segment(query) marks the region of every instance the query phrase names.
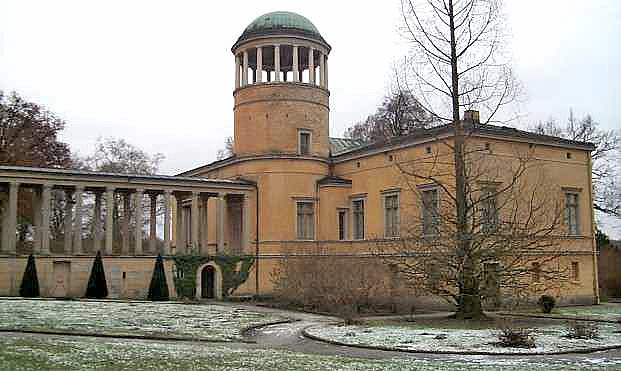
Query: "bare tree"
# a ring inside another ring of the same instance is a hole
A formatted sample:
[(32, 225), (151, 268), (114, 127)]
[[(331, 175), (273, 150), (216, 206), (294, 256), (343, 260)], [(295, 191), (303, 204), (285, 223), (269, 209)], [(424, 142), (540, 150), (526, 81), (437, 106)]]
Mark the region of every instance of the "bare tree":
[(531, 129), (537, 133), (561, 137), (575, 141), (592, 143), (596, 149), (591, 153), (592, 159), (592, 180), (594, 191), (594, 208), (598, 211), (621, 219), (621, 133), (617, 130), (605, 130), (600, 128), (598, 123), (588, 114), (580, 119), (576, 118), (571, 108), (568, 119), (564, 126), (554, 119), (539, 123)]
[(368, 142), (402, 136), (411, 134), (418, 129), (424, 129), (438, 124), (440, 122), (436, 118), (424, 109), (420, 103), (413, 95), (410, 91), (397, 88), (384, 97), (383, 101), (374, 114), (368, 116), (366, 120), (355, 124), (345, 132), (345, 137), (363, 140)]
[(225, 159), (234, 155), (233, 146), (233, 138), (228, 136), (225, 140), (225, 145), (224, 149), (219, 149), (216, 156), (217, 160), (221, 160)]
[[(482, 314), (482, 302), (487, 299), (498, 301), (501, 293), (515, 303), (539, 293), (559, 288), (566, 282), (568, 268), (559, 263), (563, 253), (557, 237), (562, 234), (563, 203), (546, 174), (544, 165), (535, 159), (531, 149), (514, 146), (512, 160), (490, 156), (483, 144), (479, 149), (475, 141), (469, 140), (466, 146), (464, 184), (465, 228), (455, 211), (460, 200), (456, 197), (454, 166), (452, 152), (453, 145), (439, 142), (435, 153), (427, 158), (417, 159), (399, 159), (399, 166), (410, 197), (413, 203), (404, 214), (401, 239), (396, 242), (382, 242), (379, 246), (386, 262), (396, 267), (416, 292), (439, 295), (456, 306), (458, 318), (479, 318)], [(473, 129), (467, 126), (468, 134)]]
[(402, 12), (404, 27), (404, 34), (410, 43), (411, 49), (404, 80), (427, 111), (445, 122), (452, 123), (454, 130), (454, 139), (451, 145), (454, 158), (451, 171), (454, 175), (455, 186), (450, 194), (454, 202), (454, 234), (451, 240), (456, 244), (451, 249), (459, 258), (458, 292), (457, 297), (458, 317), (463, 318), (479, 317), (481, 313), (480, 300), (476, 278), (478, 259), (472, 245), (468, 216), (468, 188), (466, 176), (467, 172), (464, 149), (466, 142), (460, 114), (461, 109), (478, 108), (491, 122), (502, 108), (514, 101), (520, 92), (519, 85), (514, 77), (502, 48), (505, 40), (503, 33), (503, 20), (500, 0), (434, 0), (420, 1), (402, 0)]

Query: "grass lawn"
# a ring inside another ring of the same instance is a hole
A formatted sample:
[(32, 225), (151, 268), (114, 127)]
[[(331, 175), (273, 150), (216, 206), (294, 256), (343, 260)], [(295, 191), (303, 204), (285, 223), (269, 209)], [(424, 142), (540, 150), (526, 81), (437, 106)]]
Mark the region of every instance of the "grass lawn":
[(523, 327), (534, 329), (535, 348), (508, 348), (498, 346), (498, 323), (492, 320), (476, 321), (460, 321), (446, 318), (444, 319), (421, 319), (410, 322), (373, 321), (362, 325), (353, 326), (333, 325), (322, 325), (307, 329), (307, 333), (320, 338), (350, 345), (361, 345), (387, 347), (395, 349), (428, 352), (454, 352), (458, 353), (481, 352), (498, 354), (507, 353), (544, 353), (570, 351), (609, 346), (621, 346), (621, 326), (605, 323), (597, 323), (599, 339), (572, 339), (565, 337), (568, 331), (565, 324), (557, 320), (522, 318), (513, 320), (511, 326), (515, 328)]
[(279, 350), (259, 349), (236, 349), (220, 345), (203, 343), (155, 342), (140, 340), (129, 340), (38, 335), (5, 334), (0, 340), (0, 368), (8, 370), (122, 370), (303, 370), (486, 370), (592, 370), (606, 368), (613, 369), (621, 366), (621, 358), (583, 360), (562, 359), (530, 360), (525, 358), (501, 359), (493, 359), (486, 357), (447, 357), (443, 359), (426, 359), (409, 357), (384, 359), (365, 359), (346, 357), (316, 355)]
[(285, 319), (274, 315), (254, 312), (246, 309), (220, 305), (194, 305), (163, 303), (128, 303), (93, 301), (23, 300), (5, 300), (0, 300), (0, 329), (47, 331), (90, 334), (100, 334), (124, 336), (149, 336), (187, 338), (224, 341), (241, 340), (241, 331), (249, 326), (264, 324)]
[(613, 303), (605, 303), (598, 305), (566, 307), (559, 307), (553, 310), (553, 314), (557, 314), (563, 316), (571, 316), (604, 319), (621, 319), (621, 304)]

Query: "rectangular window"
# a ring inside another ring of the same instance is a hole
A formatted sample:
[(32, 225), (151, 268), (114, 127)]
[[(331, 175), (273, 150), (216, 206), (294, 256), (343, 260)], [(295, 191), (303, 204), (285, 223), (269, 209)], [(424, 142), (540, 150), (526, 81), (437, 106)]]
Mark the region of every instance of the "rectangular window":
[(427, 283), (427, 288), (431, 290), (436, 290), (440, 287), (439, 286), (441, 275), (438, 266), (436, 263), (429, 263), (426, 265)]
[(572, 272), (571, 270), (572, 275), (572, 279), (575, 281), (579, 281), (579, 263), (577, 262), (572, 262), (571, 266), (572, 268)]
[(311, 202), (297, 202), (297, 239), (309, 240), (314, 238), (314, 204)]
[(438, 204), (438, 189), (430, 189), (422, 192), (423, 226), (423, 234), (427, 236), (432, 236), (438, 234), (438, 225), (439, 221)]
[(310, 153), (310, 140), (311, 134), (308, 132), (299, 132), (299, 151), (301, 155), (309, 155)]
[(385, 212), (385, 237), (399, 237), (399, 198), (396, 194), (394, 195), (389, 195), (385, 196), (384, 200)]
[(354, 226), (353, 235), (353, 239), (364, 239), (364, 200), (360, 199), (361, 200), (353, 200), (353, 228)]
[(541, 268), (539, 263), (535, 262), (533, 263), (532, 264), (532, 278), (533, 282), (538, 283), (541, 281)]
[(581, 232), (579, 231), (578, 208), (578, 193), (566, 193), (565, 211), (565, 223), (568, 229), (568, 235), (577, 235)]
[(498, 215), (496, 201), (496, 195), (497, 191), (495, 187), (487, 187), (482, 190), (481, 199), (481, 222), (481, 228), (484, 233), (491, 233), (496, 232), (498, 224)]
[(347, 235), (346, 229), (347, 217), (347, 211), (345, 210), (342, 210), (338, 211), (338, 239), (341, 240), (345, 240)]

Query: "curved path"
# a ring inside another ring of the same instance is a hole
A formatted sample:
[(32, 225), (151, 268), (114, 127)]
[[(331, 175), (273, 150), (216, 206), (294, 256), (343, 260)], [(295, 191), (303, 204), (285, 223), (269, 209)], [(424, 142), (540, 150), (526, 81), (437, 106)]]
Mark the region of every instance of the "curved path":
[(399, 357), (404, 358), (438, 360), (475, 360), (488, 359), (492, 362), (512, 362), (518, 360), (523, 362), (527, 361), (539, 364), (546, 363), (568, 363), (576, 366), (585, 365), (593, 366), (601, 362), (617, 361), (621, 368), (621, 349), (617, 349), (584, 354), (540, 355), (448, 355), (425, 353), (414, 354), (396, 351), (389, 351), (368, 349), (346, 346), (335, 345), (310, 339), (301, 334), (303, 329), (310, 326), (340, 322), (338, 318), (313, 314), (280, 310), (247, 305), (255, 311), (265, 311), (291, 318), (295, 322), (264, 326), (248, 331), (245, 335), (248, 340), (256, 342), (257, 347), (275, 348), (299, 352), (326, 355), (334, 355), (375, 359), (382, 359)]

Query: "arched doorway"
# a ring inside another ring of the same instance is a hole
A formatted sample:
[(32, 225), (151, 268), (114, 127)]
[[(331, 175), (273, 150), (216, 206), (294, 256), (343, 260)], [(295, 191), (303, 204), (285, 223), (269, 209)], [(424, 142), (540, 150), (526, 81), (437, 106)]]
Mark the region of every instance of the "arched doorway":
[(198, 267), (196, 271), (196, 290), (195, 294), (196, 299), (222, 299), (222, 273), (219, 266), (213, 261), (211, 261)]
[(215, 268), (211, 265), (207, 265), (202, 269), (201, 276), (201, 294), (202, 298), (212, 299), (215, 298)]

